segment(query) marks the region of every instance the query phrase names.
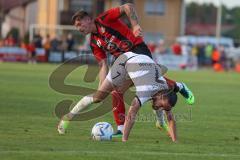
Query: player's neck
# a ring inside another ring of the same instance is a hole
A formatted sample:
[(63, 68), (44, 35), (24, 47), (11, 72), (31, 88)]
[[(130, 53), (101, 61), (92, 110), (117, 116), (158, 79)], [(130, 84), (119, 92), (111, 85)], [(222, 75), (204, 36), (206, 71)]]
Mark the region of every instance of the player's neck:
[(93, 21), (91, 28), (92, 26), (92, 33), (97, 33), (97, 28), (95, 22)]

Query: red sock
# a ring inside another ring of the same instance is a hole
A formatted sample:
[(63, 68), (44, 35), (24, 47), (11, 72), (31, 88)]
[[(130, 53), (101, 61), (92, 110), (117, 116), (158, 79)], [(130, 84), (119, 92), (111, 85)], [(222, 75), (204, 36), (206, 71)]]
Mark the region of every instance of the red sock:
[(120, 93), (114, 90), (111, 94), (112, 94), (112, 103), (113, 111), (114, 119), (116, 123), (119, 127), (119, 125), (124, 125), (125, 117), (125, 105), (123, 99), (123, 94)]

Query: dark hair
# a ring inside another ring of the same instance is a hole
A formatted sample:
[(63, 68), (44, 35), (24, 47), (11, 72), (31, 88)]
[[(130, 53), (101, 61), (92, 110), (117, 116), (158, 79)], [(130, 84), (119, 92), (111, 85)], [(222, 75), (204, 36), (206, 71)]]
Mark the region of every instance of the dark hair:
[(79, 11), (77, 11), (72, 17), (72, 24), (74, 24), (76, 19), (78, 19), (76, 18), (82, 19), (87, 16), (90, 17), (92, 16), (88, 15), (90, 14), (85, 11), (81, 10)]
[[(174, 91), (170, 89), (171, 90), (164, 90), (160, 91), (156, 94), (153, 96), (159, 96), (159, 97), (168, 99), (168, 102), (172, 108), (173, 107), (177, 104), (176, 103), (178, 98), (176, 92), (174, 92)], [(151, 106), (154, 108), (155, 108), (155, 106)]]
[(169, 104), (173, 107), (176, 105), (178, 97), (177, 96), (176, 92), (172, 91), (168, 94), (167, 95)]

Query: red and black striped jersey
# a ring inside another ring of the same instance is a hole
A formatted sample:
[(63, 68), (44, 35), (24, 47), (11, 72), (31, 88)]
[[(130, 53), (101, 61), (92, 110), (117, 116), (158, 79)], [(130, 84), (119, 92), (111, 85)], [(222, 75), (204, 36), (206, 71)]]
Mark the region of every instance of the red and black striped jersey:
[(141, 43), (143, 43), (143, 38), (141, 37), (135, 37), (131, 29), (119, 19), (121, 15), (119, 6), (118, 8), (114, 8), (107, 11), (103, 13), (95, 19), (95, 24), (97, 29), (97, 33), (91, 33), (90, 44), (93, 53), (96, 59), (99, 61), (106, 58), (106, 54), (108, 53), (113, 55), (113, 56), (117, 57), (125, 52), (130, 51), (135, 46)]

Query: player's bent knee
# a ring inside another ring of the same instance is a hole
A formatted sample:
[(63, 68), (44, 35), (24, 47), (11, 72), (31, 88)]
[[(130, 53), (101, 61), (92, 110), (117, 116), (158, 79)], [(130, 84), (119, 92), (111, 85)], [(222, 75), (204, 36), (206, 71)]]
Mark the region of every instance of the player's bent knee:
[(93, 103), (99, 103), (103, 101), (104, 97), (103, 97), (98, 94), (94, 94), (93, 97)]
[(101, 102), (107, 97), (109, 93), (107, 92), (97, 91), (93, 96), (93, 103), (97, 103)]
[(98, 103), (102, 102), (103, 99), (97, 98), (98, 97), (93, 97), (93, 103)]

